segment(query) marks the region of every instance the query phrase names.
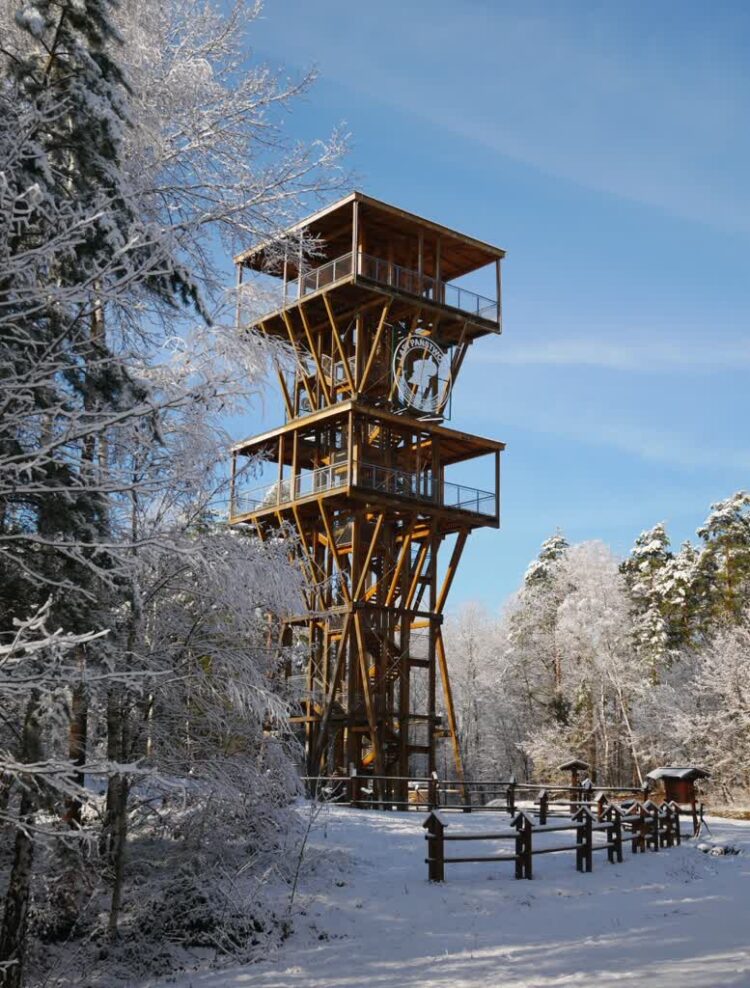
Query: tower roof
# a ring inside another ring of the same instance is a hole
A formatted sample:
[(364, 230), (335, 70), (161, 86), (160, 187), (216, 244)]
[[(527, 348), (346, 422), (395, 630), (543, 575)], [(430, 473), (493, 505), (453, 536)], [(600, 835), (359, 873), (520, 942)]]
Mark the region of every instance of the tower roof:
[[(361, 248), (364, 253), (383, 258), (396, 251), (396, 263), (400, 263), (399, 244), (414, 243), (415, 238), (422, 234), (425, 263), (429, 263), (439, 246), (442, 275), (447, 280), (458, 278), (504, 257), (506, 252), (502, 248), (484, 242), (358, 191), (354, 191), (341, 199), (307, 217), (285, 231), (281, 237), (245, 250), (235, 257), (235, 263), (257, 270), (263, 269), (269, 247), (282, 239), (289, 240), (306, 230), (321, 241), (321, 252), (315, 263), (324, 263), (352, 250), (353, 203), (359, 204), (361, 218), (366, 224), (366, 240)], [(289, 277), (297, 277), (297, 258), (289, 255), (287, 262)]]

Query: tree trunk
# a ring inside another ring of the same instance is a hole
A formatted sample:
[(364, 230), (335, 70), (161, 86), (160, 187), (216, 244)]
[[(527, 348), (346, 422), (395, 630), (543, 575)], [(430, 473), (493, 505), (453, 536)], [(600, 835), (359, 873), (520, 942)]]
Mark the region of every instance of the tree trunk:
[[(27, 923), (31, 889), (34, 849), (33, 841), (30, 835), (37, 804), (37, 794), (32, 780), (26, 778), (21, 797), (11, 873), (5, 900), (2, 926), (0, 930), (0, 988), (21, 988), (25, 955)], [(37, 762), (40, 758), (40, 729), (38, 717), (38, 695), (35, 691), (28, 703), (24, 724), (20, 760), (26, 764)]]
[[(116, 936), (121, 903), (127, 838), (127, 812), (129, 789), (127, 777), (119, 772), (110, 776), (107, 790), (105, 820), (99, 852), (107, 859), (111, 872), (113, 887), (108, 927), (111, 936)], [(109, 691), (107, 703), (107, 755), (110, 762), (122, 763), (128, 761), (129, 749), (129, 709), (127, 696), (122, 686)]]
[[(72, 764), (78, 767), (83, 767), (86, 763), (88, 735), (88, 719), (89, 699), (85, 683), (81, 681), (72, 691), (71, 708), (71, 715), (69, 727), (69, 757)], [(80, 828), (82, 803), (77, 797), (66, 800), (65, 821), (73, 828)], [(73, 782), (82, 787), (85, 781), (85, 777), (83, 771), (78, 771), (73, 774)], [(85, 657), (81, 657), (80, 662), (82, 670)]]

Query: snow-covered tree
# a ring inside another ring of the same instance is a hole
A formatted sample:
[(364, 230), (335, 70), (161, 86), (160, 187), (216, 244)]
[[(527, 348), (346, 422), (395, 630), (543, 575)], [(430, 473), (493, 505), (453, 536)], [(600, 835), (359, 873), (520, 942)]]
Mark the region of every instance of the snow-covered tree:
[[(66, 642), (65, 678), (43, 676), (24, 694), (1, 678), (0, 799), (4, 821), (33, 837), (26, 820), (43, 805), (53, 834), (63, 814), (83, 838), (95, 836), (86, 805), (97, 793), (84, 783), (94, 766), (109, 779), (102, 845), (114, 890), (109, 919), (114, 931), (120, 906), (133, 784), (143, 770), (164, 777), (181, 763), (155, 718), (194, 711), (179, 689), (161, 690), (167, 675), (190, 678), (212, 725), (204, 734), (205, 762), (240, 785), (239, 759), (227, 761), (228, 734), (245, 735), (243, 786), (258, 785), (258, 798), (288, 771), (284, 744), (267, 742), (262, 726), (283, 709), (266, 635), (264, 607), (279, 616), (296, 584), (285, 561), (289, 547), (266, 548), (215, 529), (211, 502), (227, 498), (223, 454), (229, 442), (220, 417), (245, 410), (261, 384), (265, 361), (256, 342), (232, 324), (233, 293), (224, 291), (219, 250), (249, 243), (297, 219), (305, 195), (328, 188), (339, 141), (310, 146), (286, 140), (280, 127), (282, 112), (307, 83), (285, 86), (264, 68), (248, 65), (246, 4), (226, 11), (204, 3), (113, 4), (106, 0), (35, 0), (24, 5), (3, 0), (0, 60), (0, 401), (0, 645), (15, 641), (14, 623), (46, 619), (36, 661), (49, 663)], [(4, 910), (1, 962), (8, 961), (12, 986), (21, 978), (34, 842), (20, 840)], [(153, 623), (156, 616), (182, 614), (183, 632), (204, 605), (208, 613), (180, 649), (163, 649), (167, 625)], [(49, 763), (65, 785), (27, 785), (37, 766)], [(199, 629), (212, 674), (192, 647)], [(192, 803), (207, 821), (214, 796)], [(42, 724), (38, 710), (58, 712)], [(67, 905), (76, 913), (76, 889)]]
[(710, 514), (697, 533), (704, 543), (698, 568), (702, 579), (710, 596), (711, 610), (715, 619), (736, 621), (740, 620), (750, 601), (750, 492), (740, 491), (712, 505)]

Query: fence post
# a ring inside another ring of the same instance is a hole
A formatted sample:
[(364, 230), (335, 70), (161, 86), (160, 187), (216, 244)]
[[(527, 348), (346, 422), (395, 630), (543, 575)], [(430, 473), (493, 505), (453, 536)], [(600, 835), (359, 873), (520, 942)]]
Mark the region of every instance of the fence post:
[(605, 818), (606, 808), (609, 804), (609, 800), (605, 793), (603, 792), (599, 794), (596, 800), (597, 812), (597, 818), (600, 822)]
[(604, 831), (605, 837), (607, 844), (607, 858), (609, 863), (615, 863), (614, 825), (613, 808), (610, 803), (604, 810), (599, 807), (598, 819), (608, 825)]
[(613, 848), (617, 862), (623, 863), (622, 834), (622, 810), (617, 806), (611, 806), (613, 825), (613, 835), (612, 839), (615, 846)]
[(593, 815), (587, 807), (583, 811), (583, 820), (584, 850), (583, 848), (585, 871), (591, 873), (593, 869)]
[(463, 806), (461, 811), (464, 813), (472, 813), (472, 788), (465, 784), (465, 780), (463, 780), (462, 789)]
[(670, 804), (672, 809), (674, 826), (674, 838), (678, 847), (681, 843), (680, 808), (676, 802), (672, 801)]
[(654, 851), (659, 851), (660, 847), (660, 821), (659, 808), (652, 800), (648, 800), (644, 805), (644, 810), (649, 816), (650, 820), (649, 835), (647, 839), (647, 844), (652, 843)]
[(661, 834), (661, 845), (669, 848), (673, 846), (672, 827), (672, 820), (671, 809), (666, 801), (659, 806), (659, 813), (661, 820), (661, 824), (660, 828)]
[[(581, 839), (582, 827), (576, 826), (575, 834), (576, 852), (576, 870), (580, 872), (584, 871), (584, 862), (583, 847), (584, 841)], [(581, 805), (571, 819), (577, 824), (581, 824), (583, 820), (584, 809)]]
[(357, 771), (355, 765), (352, 763), (349, 770), (349, 800), (352, 807), (357, 807), (359, 794), (358, 789)]
[(514, 776), (511, 776), (508, 783), (506, 791), (506, 802), (508, 814), (512, 816), (515, 814), (515, 793), (516, 781)]
[(437, 809), (439, 805), (439, 785), (437, 771), (432, 771), (430, 779), (428, 783), (428, 809), (431, 811)]
[(437, 813), (433, 810), (422, 825), (427, 831), (426, 838), (428, 850), (428, 856), (426, 860), (428, 864), (428, 880), (435, 882), (444, 882), (444, 832), (446, 825)]
[(646, 811), (641, 803), (636, 802), (631, 809), (631, 815), (636, 815), (639, 819), (632, 824), (632, 836), (631, 848), (633, 853), (645, 852), (646, 848)]
[(544, 826), (547, 822), (548, 806), (549, 796), (547, 790), (542, 790), (539, 797), (539, 824)]
[(533, 822), (524, 812), (519, 812), (510, 823), (517, 831), (515, 842), (515, 879), (532, 879), (532, 842)]

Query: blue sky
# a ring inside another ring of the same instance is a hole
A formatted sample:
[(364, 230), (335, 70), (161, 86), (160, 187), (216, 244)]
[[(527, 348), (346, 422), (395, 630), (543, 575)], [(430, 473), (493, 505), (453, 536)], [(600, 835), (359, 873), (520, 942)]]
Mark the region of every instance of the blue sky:
[(349, 161), (362, 190), (506, 248), (503, 337), (479, 341), (469, 352), (454, 392), (452, 425), (507, 441), (503, 467), (503, 528), (473, 534), (452, 593), (452, 603), (478, 598), (494, 609), (514, 589), (542, 540), (558, 527), (573, 541), (600, 537), (623, 555), (639, 531), (665, 520), (675, 544), (692, 535), (714, 501), (750, 484), (750, 442), (748, 436), (750, 176), (750, 4), (738, 3), (497, 2), (493, 0), (416, 0), (360, 4), (335, 0), (269, 0), (252, 30), (257, 57), (293, 73), (316, 64), (320, 81), (286, 121), (292, 133), (309, 139), (344, 121), (353, 138)]

